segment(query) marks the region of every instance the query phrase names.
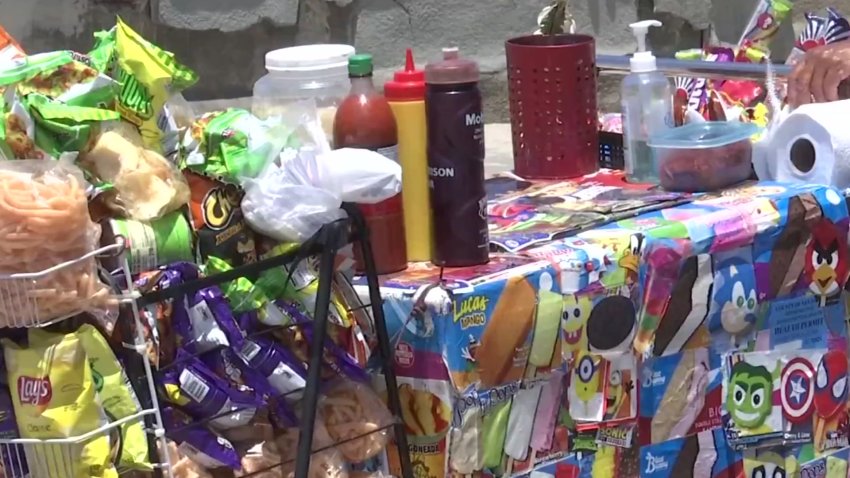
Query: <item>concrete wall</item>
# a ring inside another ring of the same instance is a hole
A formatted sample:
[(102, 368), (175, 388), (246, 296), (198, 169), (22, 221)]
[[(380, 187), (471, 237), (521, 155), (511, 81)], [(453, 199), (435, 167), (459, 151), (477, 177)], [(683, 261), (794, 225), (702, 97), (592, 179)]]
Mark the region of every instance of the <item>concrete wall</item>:
[[(0, 22), (31, 52), (67, 48), (85, 51), (91, 46), (91, 32), (111, 26), (117, 13), (145, 36), (170, 51), (201, 74), (201, 82), (186, 95), (191, 99), (232, 98), (249, 96), (253, 82), (264, 73), (263, 56), (266, 51), (290, 45), (314, 42), (342, 42), (355, 44), (359, 51), (374, 53), (381, 80), (402, 60), (405, 47), (414, 47), (420, 63), (435, 57), (443, 46), (455, 45), (481, 62), (484, 78), (482, 84), (487, 98), (487, 121), (506, 119), (506, 93), (503, 44), (507, 38), (533, 31), (537, 14), (548, 0), (0, 0)], [(571, 0), (579, 31), (596, 35), (598, 52), (627, 53), (635, 46), (626, 24), (638, 19), (660, 18), (666, 27), (651, 36), (654, 50), (665, 55), (683, 48), (698, 47), (710, 24), (714, 24), (714, 33), (721, 41), (736, 42), (755, 0)], [(843, 0), (796, 0), (795, 22), (799, 24), (803, 11), (835, 4), (850, 14), (850, 6)], [(618, 80), (612, 77), (600, 84), (600, 98), (605, 109), (616, 107)], [(793, 42), (790, 22), (783, 30), (775, 46), (781, 58)]]

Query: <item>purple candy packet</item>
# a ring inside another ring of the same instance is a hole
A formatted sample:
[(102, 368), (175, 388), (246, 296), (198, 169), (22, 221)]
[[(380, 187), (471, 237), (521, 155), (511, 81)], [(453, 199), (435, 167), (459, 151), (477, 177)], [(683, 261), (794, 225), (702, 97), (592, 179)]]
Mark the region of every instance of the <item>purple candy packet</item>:
[(175, 304), (172, 324), (175, 331), (180, 337), (182, 346), (192, 353), (203, 353), (222, 346), (240, 346), (243, 339), (243, 334), (236, 322), (229, 304), (218, 287), (209, 287), (196, 292), (185, 299), (182, 308)]
[(162, 378), (166, 399), (170, 402), (179, 406), (195, 418), (200, 419), (214, 417), (209, 423), (214, 428), (225, 430), (249, 424), (261, 402), (252, 394), (230, 387), (226, 381), (213, 373), (198, 359), (178, 349), (177, 359), (173, 366), (164, 372)]
[(277, 397), (289, 402), (295, 402), (301, 399), (306, 382), (307, 371), (294, 355), (288, 350), (279, 344), (265, 337), (256, 337), (245, 340), (238, 354), (250, 368), (259, 372)]
[[(0, 455), (5, 473), (5, 478), (29, 478), (29, 471), (25, 453), (23, 447), (19, 445), (3, 445), (0, 449)], [(20, 438), (19, 431), (16, 423), (13, 405), (9, 389), (5, 386), (0, 386), (0, 439), (6, 440)]]
[[(368, 373), (359, 365), (355, 359), (329, 339), (325, 339), (324, 362), (324, 366), (329, 367), (333, 372), (333, 377), (343, 376), (362, 383), (370, 383), (370, 379)], [(313, 335), (313, 322), (301, 325), (308, 348), (312, 346)]]
[(260, 371), (251, 366), (243, 360), (237, 352), (228, 347), (205, 353), (200, 357), (203, 363), (218, 376), (224, 378), (237, 388), (247, 393), (253, 394), (260, 402), (269, 401), (273, 418), (278, 426), (285, 428), (299, 425), (297, 417), (284, 400), (276, 400), (275, 397), (279, 394)]
[(162, 414), (167, 437), (177, 443), (179, 452), (199, 464), (210, 469), (225, 467), (235, 470), (241, 470), (241, 459), (231, 443), (226, 439), (218, 435), (203, 425), (195, 423), (191, 417), (171, 407), (163, 407)]

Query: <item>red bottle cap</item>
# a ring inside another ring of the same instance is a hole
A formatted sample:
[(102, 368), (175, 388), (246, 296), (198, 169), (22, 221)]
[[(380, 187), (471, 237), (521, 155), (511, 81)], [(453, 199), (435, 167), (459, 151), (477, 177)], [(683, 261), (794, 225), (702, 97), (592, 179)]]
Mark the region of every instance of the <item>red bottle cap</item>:
[(407, 49), (406, 54), (406, 62), (405, 69), (394, 73), (394, 79), (387, 82), (384, 86), (384, 95), (388, 101), (411, 101), (424, 100), (425, 92), (425, 80), (424, 71), (416, 69), (414, 61), (412, 49)]

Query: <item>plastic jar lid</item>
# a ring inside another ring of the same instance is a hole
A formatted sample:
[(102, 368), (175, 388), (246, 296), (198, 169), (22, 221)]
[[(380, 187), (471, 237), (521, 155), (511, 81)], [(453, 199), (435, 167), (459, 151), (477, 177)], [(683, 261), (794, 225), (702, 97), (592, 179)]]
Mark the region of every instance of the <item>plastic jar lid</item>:
[(279, 49), (268, 52), (265, 57), (265, 65), (267, 70), (277, 72), (308, 73), (323, 73), (329, 70), (341, 69), (347, 72), (348, 58), (355, 53), (355, 48), (349, 45), (339, 44), (313, 44)]

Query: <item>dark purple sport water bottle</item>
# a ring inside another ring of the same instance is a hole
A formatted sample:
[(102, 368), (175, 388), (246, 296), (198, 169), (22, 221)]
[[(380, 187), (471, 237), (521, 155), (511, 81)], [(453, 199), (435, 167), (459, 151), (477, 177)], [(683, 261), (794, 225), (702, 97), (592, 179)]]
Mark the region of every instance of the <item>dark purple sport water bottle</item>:
[(485, 153), (482, 97), (478, 85), (480, 77), (477, 63), (471, 60), (460, 58), (456, 47), (443, 49), (443, 60), (426, 65), (425, 70), (428, 135), (427, 142), (430, 188), (435, 240), (432, 262), (438, 266), (459, 267), (483, 264), (489, 262), (489, 236), (487, 218), (487, 203), (484, 182), (484, 165)]

